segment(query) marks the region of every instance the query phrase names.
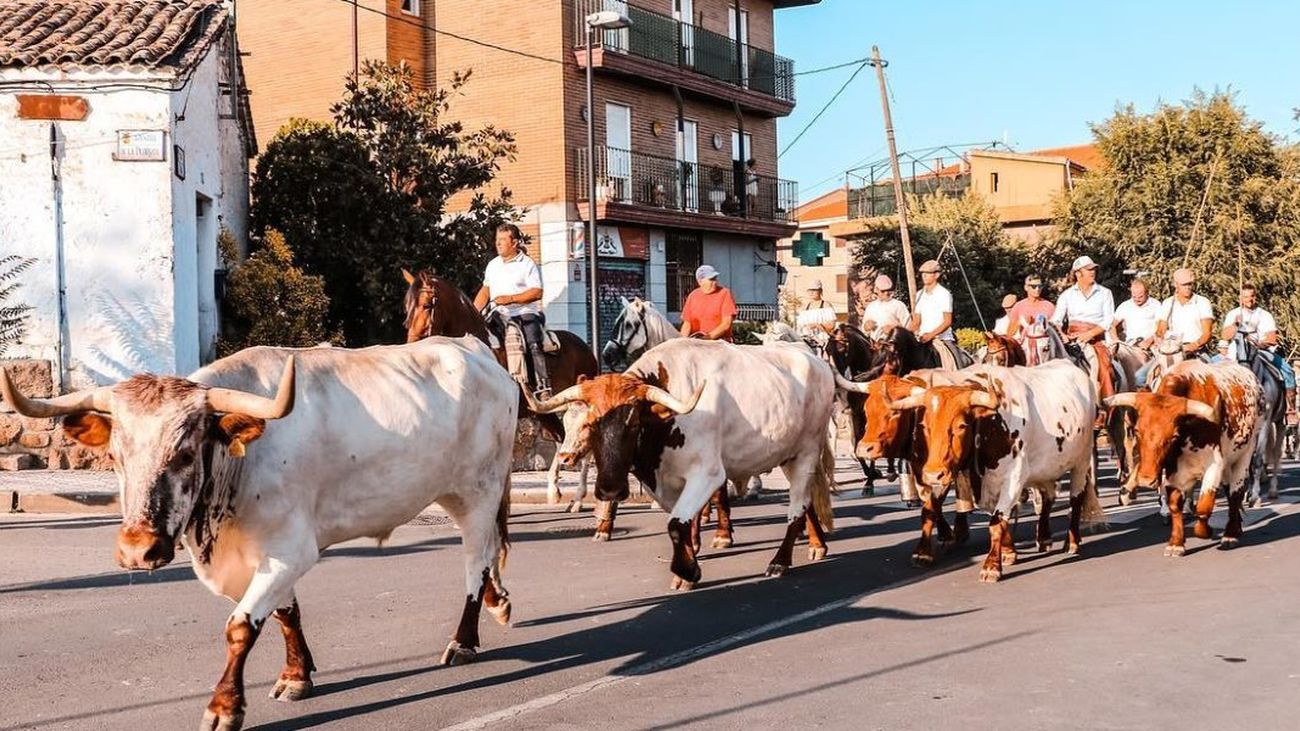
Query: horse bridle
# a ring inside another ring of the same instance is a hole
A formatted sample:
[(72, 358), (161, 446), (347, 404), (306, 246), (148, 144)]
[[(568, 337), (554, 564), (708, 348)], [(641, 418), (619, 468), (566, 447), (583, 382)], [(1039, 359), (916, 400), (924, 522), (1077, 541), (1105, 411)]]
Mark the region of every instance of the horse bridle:
[[(433, 336), (433, 312), (437, 304), (437, 291), (431, 282), (422, 282), (420, 289), (417, 293), (416, 305), (415, 309), (422, 309), (426, 311), (426, 322), (422, 338), (427, 338)], [(427, 294), (429, 301), (425, 304), (421, 304), (421, 298)]]
[[(620, 326), (613, 337), (608, 341), (614, 344), (621, 350), (624, 357), (629, 356), (628, 346), (635, 338), (639, 330), (646, 330), (644, 314), (634, 321), (631, 332), (627, 338), (623, 339)], [(624, 309), (623, 313), (619, 316), (624, 325), (627, 323), (627, 316), (628, 310)]]

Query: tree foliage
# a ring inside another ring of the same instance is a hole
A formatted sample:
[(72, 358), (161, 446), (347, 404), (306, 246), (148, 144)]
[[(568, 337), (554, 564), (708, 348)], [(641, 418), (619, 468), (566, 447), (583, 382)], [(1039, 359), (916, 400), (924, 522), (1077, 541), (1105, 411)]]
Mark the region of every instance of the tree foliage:
[[(282, 234), (274, 230), (267, 230), (257, 250), (246, 260), (233, 266), (228, 275), (226, 295), (222, 301), (224, 334), (218, 344), (218, 354), (223, 357), (247, 347), (262, 345), (309, 347), (331, 339), (325, 326), (329, 303), (322, 278), (306, 274), (294, 264), (294, 255)], [(237, 262), (238, 254), (233, 237), (223, 229), (218, 242), (223, 259), (228, 262)]]
[(1128, 282), (1124, 268), (1150, 272), (1152, 294), (1163, 298), (1171, 294), (1170, 276), (1177, 267), (1188, 266), (1198, 273), (1198, 290), (1210, 299), (1219, 315), (1236, 305), (1238, 285), (1247, 281), (1259, 286), (1261, 305), (1273, 312), (1290, 348), (1300, 344), (1300, 298), (1296, 298), (1300, 255), (1300, 155), (1263, 130), (1225, 91), (1208, 94), (1197, 91), (1190, 100), (1177, 104), (1161, 104), (1149, 114), (1138, 113), (1132, 105), (1118, 109), (1113, 117), (1092, 127), (1095, 140), (1106, 161), (1105, 167), (1084, 177), (1057, 203), (1057, 240), (1036, 252), (1036, 257), (1047, 269), (1061, 275), (1075, 255), (1086, 252), (1100, 263), (1100, 278), (1122, 298)]
[[(1006, 235), (993, 208), (976, 193), (956, 197), (933, 194), (925, 197), (908, 196), (909, 230), (914, 260), (917, 266), (929, 259), (938, 259), (946, 272), (941, 281), (952, 292), (954, 303), (954, 327), (981, 327), (976, 305), (984, 313), (986, 327), (991, 327), (999, 313), (1000, 301), (1006, 293), (1019, 293), (1029, 266), (1029, 252), (1024, 244)], [(855, 264), (868, 281), (878, 273), (885, 273), (894, 280), (896, 295), (906, 303), (907, 289), (897, 216), (876, 218), (868, 231), (860, 237), (853, 253)], [(963, 278), (958, 258), (967, 275)]]
[[(509, 189), (487, 190), (504, 162), (515, 159), (514, 135), (491, 126), (467, 131), (459, 121), (449, 119), (452, 99), (469, 79), (469, 73), (456, 75), (445, 90), (420, 89), (410, 68), (367, 61), (358, 76), (348, 77), (342, 100), (332, 107), (333, 125), (293, 120), (277, 133), (260, 159), (253, 184), (253, 230), (272, 228), (283, 232), (299, 263), (310, 273), (322, 276), (331, 303), (329, 317), (353, 346), (402, 339), (402, 269), (432, 268), (467, 291), (476, 289), (491, 252), (492, 229), (513, 216)], [(448, 214), (454, 198), (456, 213)]]
[(30, 305), (10, 300), (21, 286), (18, 277), (36, 263), (35, 259), (12, 255), (0, 256), (0, 355), (3, 355), (9, 345), (18, 343), (26, 332), (27, 318), (32, 309)]

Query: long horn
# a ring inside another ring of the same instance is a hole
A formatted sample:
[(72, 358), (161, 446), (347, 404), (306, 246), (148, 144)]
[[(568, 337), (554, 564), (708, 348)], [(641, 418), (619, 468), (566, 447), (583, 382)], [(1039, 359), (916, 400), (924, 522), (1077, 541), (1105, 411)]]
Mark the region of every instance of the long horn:
[(688, 414), (695, 409), (705, 387), (706, 383), (701, 383), (695, 391), (689, 402), (683, 402), (674, 397), (666, 391), (660, 388), (652, 386), (648, 387), (646, 395), (647, 400), (665, 407), (680, 415)]
[(1114, 395), (1103, 400), (1103, 404), (1108, 408), (1124, 407), (1133, 408), (1137, 408), (1137, 394), (1133, 392), (1127, 392)]
[(992, 394), (982, 391), (973, 391), (970, 398), (970, 403), (974, 406), (980, 406), (992, 410), (996, 410), (1000, 403), (998, 397)]
[(29, 399), (13, 387), (6, 369), (0, 367), (0, 394), (12, 407), (16, 413), (31, 418), (46, 418), (84, 411), (112, 412), (112, 403), (111, 392), (108, 386), (74, 392), (49, 399)]
[(834, 372), (837, 387), (843, 390), (863, 394), (868, 394), (870, 385), (871, 384), (854, 382), (844, 378), (840, 373)]
[(289, 414), (293, 409), (295, 397), (295, 381), (296, 377), (295, 356), (291, 355), (286, 360), (275, 398), (268, 398), (240, 390), (212, 388), (207, 391), (207, 405), (213, 412), (236, 413), (262, 419), (279, 419)]
[(890, 401), (887, 405), (889, 409), (896, 411), (924, 407), (924, 399), (927, 389), (918, 386), (912, 388), (910, 394), (902, 399)]
[(1220, 416), (1218, 410), (1203, 401), (1192, 399), (1188, 399), (1185, 413), (1208, 421), (1217, 425), (1220, 423)]
[(554, 413), (566, 409), (569, 404), (575, 401), (581, 401), (581, 385), (575, 385), (542, 402), (537, 402), (528, 391), (528, 389), (524, 389), (525, 399), (533, 413), (544, 414)]

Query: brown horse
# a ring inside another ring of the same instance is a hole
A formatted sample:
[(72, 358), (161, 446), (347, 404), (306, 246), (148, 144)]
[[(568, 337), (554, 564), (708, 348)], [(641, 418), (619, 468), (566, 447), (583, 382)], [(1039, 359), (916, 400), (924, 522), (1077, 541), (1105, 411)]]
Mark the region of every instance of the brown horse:
[(1007, 336), (994, 333), (986, 330), (985, 335), (988, 341), (986, 350), (982, 363), (991, 364), (1007, 367), (1028, 365), (1025, 351), (1019, 342)]
[[(407, 343), (414, 342), (430, 336), (460, 337), (471, 335), (490, 345), (487, 323), (469, 298), (455, 286), (424, 269), (413, 275), (403, 269), (403, 275), (408, 285), (405, 301)], [(599, 374), (599, 364), (589, 345), (573, 333), (566, 331), (554, 331), (561, 348), (557, 352), (546, 354), (547, 368), (553, 389), (558, 392), (575, 385), (581, 376), (594, 377)], [(561, 444), (565, 438), (562, 418), (557, 414), (536, 415), (529, 411), (521, 389), (520, 400), (520, 417), (533, 416), (548, 437)], [(559, 502), (558, 475), (560, 462), (557, 456), (548, 474), (548, 497), (552, 503)], [(506, 367), (504, 348), (493, 349), (499, 362)]]

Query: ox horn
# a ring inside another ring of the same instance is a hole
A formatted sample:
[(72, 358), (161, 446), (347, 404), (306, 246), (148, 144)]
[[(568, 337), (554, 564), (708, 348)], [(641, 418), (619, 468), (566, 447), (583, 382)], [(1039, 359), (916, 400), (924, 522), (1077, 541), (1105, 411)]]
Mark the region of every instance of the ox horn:
[(529, 407), (534, 413), (541, 414), (555, 413), (566, 409), (570, 403), (582, 400), (580, 385), (574, 385), (554, 396), (541, 402), (537, 402), (527, 388), (523, 389), (524, 395)]
[(837, 387), (843, 390), (863, 394), (867, 394), (869, 391), (870, 384), (851, 381), (843, 377), (838, 371), (834, 373)]
[(908, 396), (898, 400), (891, 401), (887, 404), (889, 409), (894, 410), (905, 410), (915, 408), (919, 408), (924, 406), (924, 397), (927, 391), (924, 387), (914, 386)]
[(996, 410), (999, 406), (999, 400), (997, 396), (983, 391), (972, 391), (970, 399), (971, 405), (983, 407), (992, 410)]
[(696, 407), (707, 382), (699, 385), (688, 402), (682, 402), (661, 388), (653, 386), (648, 387), (646, 395), (647, 400), (665, 407), (680, 415), (684, 415), (693, 411)]
[(16, 413), (31, 418), (49, 418), (77, 412), (92, 411), (112, 413), (112, 405), (111, 390), (107, 387), (101, 387), (74, 392), (49, 399), (29, 399), (13, 387), (6, 369), (0, 366), (0, 394), (12, 407)]
[(212, 411), (226, 413), (236, 413), (262, 419), (279, 419), (289, 414), (294, 407), (295, 375), (295, 356), (291, 355), (286, 360), (275, 398), (268, 398), (240, 390), (212, 388), (207, 391), (207, 405)]
[(1133, 392), (1127, 392), (1114, 395), (1103, 400), (1103, 405), (1109, 408), (1123, 407), (1132, 408), (1137, 408), (1137, 394)]
[(1205, 420), (1217, 425), (1221, 422), (1218, 410), (1205, 402), (1194, 399), (1188, 399), (1185, 413)]

